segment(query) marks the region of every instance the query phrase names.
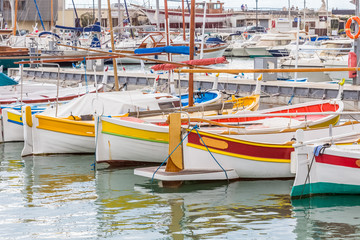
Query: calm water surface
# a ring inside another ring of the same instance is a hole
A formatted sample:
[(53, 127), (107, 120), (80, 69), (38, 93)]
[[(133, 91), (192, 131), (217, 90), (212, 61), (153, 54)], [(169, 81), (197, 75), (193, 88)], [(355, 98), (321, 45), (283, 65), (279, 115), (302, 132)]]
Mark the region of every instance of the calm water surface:
[(0, 145), (0, 239), (342, 239), (360, 239), (360, 200), (359, 196), (323, 197), (299, 200), (291, 202), (289, 196), (292, 180), (280, 181), (239, 181), (228, 184), (226, 182), (188, 183), (178, 188), (163, 187), (160, 182), (151, 183), (148, 179), (133, 175), (133, 169), (108, 168), (95, 171), (91, 165), (94, 161), (94, 155), (70, 155), (20, 158), (23, 143), (8, 143)]

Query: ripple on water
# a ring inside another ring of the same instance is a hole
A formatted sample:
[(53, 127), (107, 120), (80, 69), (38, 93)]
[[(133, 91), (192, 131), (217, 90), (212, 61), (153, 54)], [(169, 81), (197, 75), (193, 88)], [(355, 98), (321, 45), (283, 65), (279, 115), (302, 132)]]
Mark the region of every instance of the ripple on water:
[(152, 186), (149, 180), (134, 175), (132, 168), (104, 169), (93, 172), (91, 165), (94, 160), (94, 155), (76, 156), (72, 155), (20, 158), (22, 143), (0, 145), (0, 183), (0, 239), (332, 239), (340, 239), (341, 236), (355, 239), (360, 237), (359, 232), (360, 201), (358, 197), (326, 197), (290, 202), (289, 194), (293, 180), (281, 181), (239, 181), (228, 184), (224, 182), (189, 182), (177, 188), (166, 188), (156, 181)]

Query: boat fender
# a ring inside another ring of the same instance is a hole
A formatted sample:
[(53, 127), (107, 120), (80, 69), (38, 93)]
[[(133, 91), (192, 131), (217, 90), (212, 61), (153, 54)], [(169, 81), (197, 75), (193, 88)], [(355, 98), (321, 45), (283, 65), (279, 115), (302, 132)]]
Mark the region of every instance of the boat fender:
[(332, 145), (328, 143), (325, 143), (327, 144), (316, 146), (314, 149), (314, 156), (318, 156), (324, 154), (325, 149), (330, 147)]
[[(348, 57), (348, 65), (349, 69), (351, 67), (357, 67), (357, 56), (355, 52), (349, 52)], [(349, 78), (355, 78), (357, 75), (357, 71), (349, 71)]]
[(352, 39), (357, 39), (360, 35), (360, 27), (359, 28), (358, 32), (354, 35), (351, 33), (351, 24), (353, 20), (356, 21), (359, 26), (360, 26), (360, 21), (360, 18), (357, 16), (353, 16), (349, 18), (346, 23), (345, 27), (345, 31), (347, 36)]
[(33, 125), (32, 119), (32, 115), (31, 106), (26, 106), (25, 111), (26, 118), (26, 122), (29, 127), (32, 127)]

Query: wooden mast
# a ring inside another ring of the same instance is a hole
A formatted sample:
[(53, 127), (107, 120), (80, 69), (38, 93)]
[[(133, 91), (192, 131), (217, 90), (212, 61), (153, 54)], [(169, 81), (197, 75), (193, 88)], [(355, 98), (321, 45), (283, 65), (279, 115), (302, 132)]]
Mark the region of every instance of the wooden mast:
[[(169, 25), (168, 20), (169, 22), (168, 17), (168, 9), (167, 0), (164, 0), (165, 16), (165, 23), (166, 39), (166, 45), (168, 46), (170, 45), (169, 34)], [(168, 60), (170, 60), (169, 58)]]
[(183, 40), (186, 41), (186, 32), (185, 17), (185, 11), (184, 0), (182, 0), (182, 12), (183, 28)]
[(54, 11), (53, 0), (51, 0), (51, 24), (50, 29), (52, 29), (54, 25), (54, 20), (53, 22), (54, 18)]
[[(110, 0), (107, 0), (108, 4), (108, 14), (110, 30), (111, 38), (111, 42), (112, 52), (115, 52), (114, 40), (113, 27), (112, 22), (111, 7)], [(119, 85), (117, 71), (117, 63), (116, 58), (113, 58), (113, 64), (114, 74), (115, 90), (118, 91), (119, 91)]]
[(16, 35), (17, 26), (16, 28), (17, 25), (17, 18), (18, 4), (18, 0), (16, 0), (15, 3), (15, 10), (14, 8), (15, 12), (15, 15), (13, 25), (13, 36), (17, 36)]
[[(193, 60), (194, 58), (194, 49), (195, 31), (195, 0), (191, 0), (191, 9), (190, 28), (190, 43), (189, 45), (190, 49), (189, 54), (190, 52), (189, 59), (189, 60)], [(189, 102), (188, 106), (191, 107), (193, 106), (193, 95), (194, 89), (193, 87), (194, 77), (193, 73), (189, 73)]]

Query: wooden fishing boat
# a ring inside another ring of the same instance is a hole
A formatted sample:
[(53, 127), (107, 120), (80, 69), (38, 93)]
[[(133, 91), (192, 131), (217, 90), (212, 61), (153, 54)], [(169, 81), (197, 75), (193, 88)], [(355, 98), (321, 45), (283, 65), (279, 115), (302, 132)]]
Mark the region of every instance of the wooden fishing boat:
[[(2, 122), (3, 120), (3, 126), (1, 129), (3, 136), (3, 141), (6, 142), (24, 141), (23, 125), (21, 109), (22, 105), (18, 105), (8, 105), (0, 107)], [(43, 104), (33, 105), (31, 107), (31, 114), (35, 114), (40, 113), (50, 106), (53, 107), (55, 106), (55, 103), (45, 103), (47, 104)]]
[[(296, 136), (294, 129), (272, 133), (256, 134), (244, 134), (242, 135), (234, 134), (230, 131), (225, 131), (221, 134), (213, 132), (204, 128), (188, 128), (186, 132), (181, 135), (183, 140), (182, 147), (183, 156), (175, 163), (169, 164), (177, 166), (175, 171), (160, 168), (155, 177), (157, 179), (167, 181), (198, 180), (204, 180), (235, 179), (237, 178), (252, 179), (289, 178), (294, 177), (294, 171), (291, 171), (291, 155), (294, 150), (293, 145)], [(307, 129), (304, 133), (306, 140), (313, 140), (319, 138), (329, 136), (329, 128), (325, 127), (320, 129)], [(332, 128), (333, 132), (336, 134), (347, 132), (359, 131), (360, 123), (348, 124)], [(152, 178), (156, 168), (142, 168), (136, 169), (135, 174)], [(180, 140), (175, 138), (175, 142), (169, 150), (169, 154), (173, 152)]]
[(2, 133), (3, 133), (3, 142), (24, 141), (23, 125), (21, 109), (22, 103), (31, 103), (33, 114), (40, 113), (48, 107), (54, 107), (56, 102), (62, 104), (66, 101), (82, 96), (88, 92), (93, 93), (102, 89), (102, 85), (98, 84), (97, 88), (92, 86), (87, 87), (81, 86), (78, 88), (65, 88), (61, 87), (58, 92), (55, 84), (27, 83), (23, 85), (23, 96), (21, 96), (21, 86), (3, 87), (0, 92), (5, 92), (5, 88), (10, 91), (1, 96), (5, 98), (0, 99), (0, 113), (3, 123)]
[[(107, 162), (111, 164), (121, 163), (125, 161), (156, 162), (162, 162), (168, 154), (167, 148), (169, 141), (169, 130), (167, 122), (146, 121), (142, 119), (128, 118), (113, 118), (101, 117), (99, 127), (97, 131), (97, 162)], [(196, 119), (189, 118), (194, 125), (196, 121), (203, 123), (217, 124), (222, 126), (212, 127), (201, 126), (201, 129), (208, 134), (211, 134), (212, 138), (217, 138), (229, 137), (228, 141), (246, 140), (263, 142), (267, 139), (268, 143), (272, 141), (276, 143), (277, 135), (280, 131), (284, 136), (279, 144), (290, 141), (294, 134), (290, 131), (299, 128), (311, 128), (324, 126), (325, 128), (330, 124), (336, 124), (338, 120), (339, 116), (334, 116), (321, 115), (321, 112), (314, 116), (323, 116), (318, 118), (305, 117), (307, 112), (302, 111), (302, 121), (297, 121), (293, 120), (291, 124), (288, 123), (289, 118), (284, 118), (285, 122), (279, 121), (279, 117), (275, 118), (270, 115), (271, 125), (266, 125), (268, 122), (261, 121), (266, 119), (266, 113), (258, 114), (247, 114), (255, 118), (243, 116), (243, 118), (250, 120), (240, 122), (244, 126), (234, 126), (230, 125), (224, 126), (225, 124), (217, 121), (224, 116), (220, 115)], [(293, 151), (291, 144), (287, 146), (274, 146), (271, 151), (283, 156), (284, 167), (288, 165), (290, 152)], [(311, 107), (312, 103), (307, 103), (308, 108), (304, 108), (302, 103), (299, 108), (293, 104), (292, 109), (309, 109), (309, 114), (313, 111), (320, 109), (321, 107)], [(341, 101), (336, 101), (339, 107), (332, 107), (333, 112), (342, 111), (343, 107)], [(156, 149), (154, 156), (147, 156), (148, 148)], [(236, 118), (241, 120), (241, 115), (237, 112)], [(224, 115), (229, 119), (233, 115)], [(188, 125), (188, 120), (186, 117), (184, 120)], [(275, 133), (277, 134), (273, 135), (264, 133)], [(316, 100), (315, 106), (320, 103)], [(271, 110), (267, 110), (269, 113), (274, 112)], [(124, 149), (119, 146), (127, 146)], [(327, 101), (321, 102), (326, 105)], [(254, 121), (254, 118), (261, 119)], [(328, 110), (326, 107), (322, 110)], [(205, 120), (210, 118), (214, 120)], [(277, 115), (279, 111), (275, 111)], [(274, 125), (273, 121), (277, 122)]]
[(139, 91), (127, 91), (123, 92), (112, 92), (93, 94), (87, 94), (68, 103), (60, 107), (56, 115), (54, 109), (49, 109), (40, 114), (32, 115), (29, 113), (30, 109), (24, 112), (23, 118), (26, 123), (24, 126), (24, 148), (22, 154), (25, 155), (33, 154), (37, 155), (42, 154), (71, 153), (93, 153), (95, 150), (95, 123), (93, 117), (94, 114), (109, 116), (118, 116), (123, 115), (129, 111), (160, 110), (163, 106), (167, 107), (170, 105), (179, 106), (179, 98), (163, 93), (145, 94)]
[(29, 50), (28, 48), (16, 47), (4, 46), (0, 46), (0, 57), (20, 57), (17, 59), (0, 59), (0, 65), (2, 65), (5, 70), (8, 68), (17, 67), (19, 66), (13, 63), (17, 62), (21, 60), (21, 57), (28, 56), (29, 56)]
[[(325, 143), (318, 139), (319, 143), (309, 143), (302, 141), (294, 144), (297, 163), (296, 166), (296, 177), (292, 188), (291, 195), (292, 198), (296, 198), (322, 194), (328, 194), (332, 195), (337, 194), (360, 194), (360, 145), (358, 145), (358, 140), (356, 140), (354, 144), (348, 145), (333, 145), (328, 143), (335, 140), (337, 140), (338, 136), (334, 136)], [(343, 132), (343, 137), (346, 133), (351, 134), (357, 139), (358, 139), (360, 132), (358, 131), (351, 132)]]
[[(169, 129), (168, 125), (164, 126), (155, 122), (159, 120), (160, 116), (139, 118), (129, 117), (114, 117), (100, 116), (98, 125), (96, 132), (96, 161), (100, 163), (104, 162), (112, 164), (132, 164), (135, 162), (157, 162), (162, 161), (168, 155)], [(257, 110), (259, 106), (260, 92), (261, 86), (258, 81), (257, 88), (252, 95), (241, 98), (232, 97), (231, 99), (226, 101), (234, 104), (232, 109), (221, 109), (217, 111), (203, 111), (184, 114), (183, 117), (201, 117), (214, 115), (215, 116), (221, 116), (218, 114), (234, 114), (240, 111), (253, 111)], [(166, 120), (169, 116), (162, 114), (160, 118)], [(149, 151), (153, 152), (150, 156)]]
[(100, 84), (96, 87), (90, 86), (83, 86), (81, 85), (77, 88), (63, 87), (59, 87), (59, 91), (57, 91), (58, 88), (56, 84), (41, 83), (33, 82), (26, 82), (26, 83), (10, 86), (4, 86), (0, 87), (0, 104), (1, 106), (5, 105), (23, 103), (33, 104), (36, 103), (45, 103), (59, 101), (68, 101), (83, 95), (88, 92), (91, 93), (102, 90), (102, 84)]

